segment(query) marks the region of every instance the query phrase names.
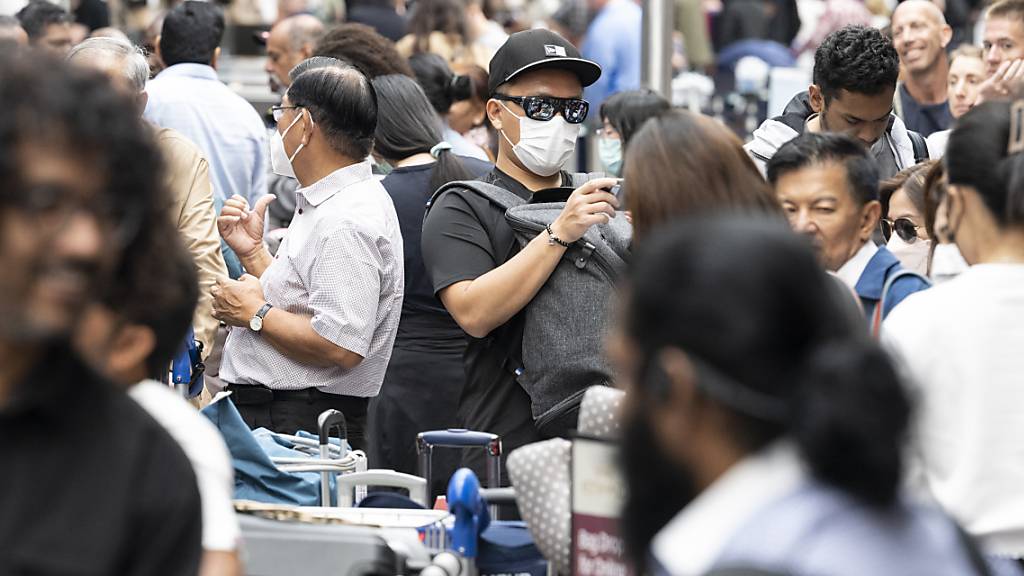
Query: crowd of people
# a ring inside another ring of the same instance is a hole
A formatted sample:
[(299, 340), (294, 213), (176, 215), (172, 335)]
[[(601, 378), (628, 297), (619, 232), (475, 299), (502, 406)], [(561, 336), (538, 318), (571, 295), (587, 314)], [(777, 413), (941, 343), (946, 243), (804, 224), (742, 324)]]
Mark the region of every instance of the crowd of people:
[[(978, 46), (955, 15), (960, 3), (906, 0), (893, 8), (886, 30), (868, 23), (833, 27), (836, 14), (869, 10), (827, 0), (829, 31), (813, 42), (801, 37), (794, 3), (726, 1), (714, 27), (693, 25), (709, 6), (677, 3), (691, 68), (701, 68), (726, 37), (812, 47), (812, 82), (745, 141), (725, 124), (639, 85), (641, 6), (631, 0), (589, 0), (589, 26), (561, 10), (545, 25), (518, 30), (481, 0), (419, 0), (408, 8), (370, 0), (281, 11), (263, 35), (268, 86), (280, 100), (263, 114), (221, 79), (226, 12), (218, 3), (184, 0), (130, 33), (106, 27), (139, 7), (82, 2), (71, 12), (46, 0), (34, 0), (0, 20), (0, 373), (0, 574), (243, 574), (230, 445), (197, 409), (223, 393), (248, 427), (290, 434), (313, 429), (325, 409), (344, 413), (348, 443), (375, 467), (417, 474), (416, 434), (429, 429), (466, 428), (500, 435), (505, 453), (545, 439), (573, 437), (583, 392), (595, 385), (622, 389), (620, 466), (627, 494), (619, 527), (635, 574), (1024, 575), (1024, 0), (998, 0), (980, 13)], [(485, 468), (483, 451), (437, 454), (429, 493), (439, 494), (457, 467)], [(185, 351), (207, 376), (205, 389), (182, 398), (168, 367)]]

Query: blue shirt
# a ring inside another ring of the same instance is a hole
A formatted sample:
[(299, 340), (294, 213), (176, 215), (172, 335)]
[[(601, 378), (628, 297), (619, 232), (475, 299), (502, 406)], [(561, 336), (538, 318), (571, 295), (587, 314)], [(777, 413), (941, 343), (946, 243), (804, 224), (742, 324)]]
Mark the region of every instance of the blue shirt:
[(610, 0), (606, 6), (600, 11), (588, 28), (582, 52), (584, 58), (597, 62), (602, 68), (602, 74), (598, 81), (586, 89), (585, 98), (589, 101), (592, 111), (597, 112), (606, 98), (618, 92), (640, 88), (641, 78), (641, 47), (642, 13), (641, 7), (631, 0)]
[(210, 165), (210, 174), (218, 206), (237, 193), (251, 203), (267, 193), (268, 147), (265, 127), (261, 117), (250, 104), (220, 81), (215, 70), (206, 64), (182, 63), (167, 68), (146, 86), (149, 98), (144, 117), (159, 126), (176, 129), (194, 142), (202, 150)]

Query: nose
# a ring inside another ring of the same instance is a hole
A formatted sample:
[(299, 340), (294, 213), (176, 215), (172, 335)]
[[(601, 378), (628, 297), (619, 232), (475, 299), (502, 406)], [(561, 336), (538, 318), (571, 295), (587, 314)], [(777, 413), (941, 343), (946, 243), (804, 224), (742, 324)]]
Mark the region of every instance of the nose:
[(967, 94), (966, 91), (966, 82), (962, 80), (954, 84), (954, 96), (958, 99), (965, 99)]
[(1001, 57), (998, 46), (993, 44), (988, 50), (985, 54), (985, 58), (987, 63), (997, 65), (1001, 62)]
[(54, 248), (62, 258), (93, 261), (98, 259), (104, 247), (104, 237), (103, 228), (95, 215), (84, 210), (80, 210), (72, 216), (64, 227), (59, 231)]
[(269, 55), (265, 60), (265, 64), (264, 69), (266, 73), (271, 74), (273, 71), (273, 67), (271, 59), (270, 60)]
[(811, 217), (810, 211), (806, 209), (803, 209), (790, 215), (790, 222), (794, 231), (800, 234), (814, 235), (817, 231), (817, 228), (816, 224)]

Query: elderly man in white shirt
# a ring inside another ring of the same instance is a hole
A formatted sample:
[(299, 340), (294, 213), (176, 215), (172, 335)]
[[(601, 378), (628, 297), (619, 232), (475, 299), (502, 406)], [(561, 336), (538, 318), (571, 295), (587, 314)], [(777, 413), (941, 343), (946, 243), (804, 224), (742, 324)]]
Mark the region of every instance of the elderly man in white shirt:
[(296, 208), (291, 227), (274, 258), (262, 243), (265, 212), (273, 197), (261, 198), (252, 209), (240, 195), (229, 200), (218, 219), (221, 236), (239, 256), (248, 274), (237, 281), (222, 282), (215, 290), (214, 314), (232, 327), (225, 346), (221, 376), (247, 424), (288, 433), (316, 427), (317, 415), (325, 409), (338, 409), (346, 416), (349, 442), (356, 448), (362, 448), (368, 400), (380, 390), (398, 327), (403, 295), (403, 247), (396, 212), (388, 194), (372, 174), (368, 157), (376, 125), (377, 106), (370, 83), (359, 71), (336, 60), (320, 58), (306, 61), (292, 72), (293, 84), (274, 114), (279, 126), (271, 145), (275, 173), (297, 177)]

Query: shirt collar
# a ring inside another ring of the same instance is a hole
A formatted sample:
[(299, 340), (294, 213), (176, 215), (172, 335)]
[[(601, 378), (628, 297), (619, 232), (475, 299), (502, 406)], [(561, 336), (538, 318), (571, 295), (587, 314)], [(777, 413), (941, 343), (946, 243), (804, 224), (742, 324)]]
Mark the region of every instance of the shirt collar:
[(304, 197), (306, 201), (313, 206), (318, 206), (337, 193), (350, 186), (373, 178), (372, 167), (370, 160), (366, 160), (345, 167), (335, 171), (318, 181), (307, 187), (301, 187), (296, 190), (296, 194)]
[(804, 470), (795, 447), (787, 441), (778, 441), (734, 465), (679, 513), (655, 536), (650, 551), (657, 563), (665, 569), (665, 573), (677, 576), (695, 576), (708, 572), (729, 543), (733, 535), (763, 507), (794, 491), (804, 479)]
[(869, 239), (854, 255), (854, 256), (838, 269), (837, 274), (841, 280), (852, 289), (856, 287), (861, 277), (872, 258), (878, 250), (877, 246)]
[(158, 77), (188, 77), (220, 81), (215, 69), (208, 65), (193, 63), (179, 63), (165, 69), (158, 74)]

